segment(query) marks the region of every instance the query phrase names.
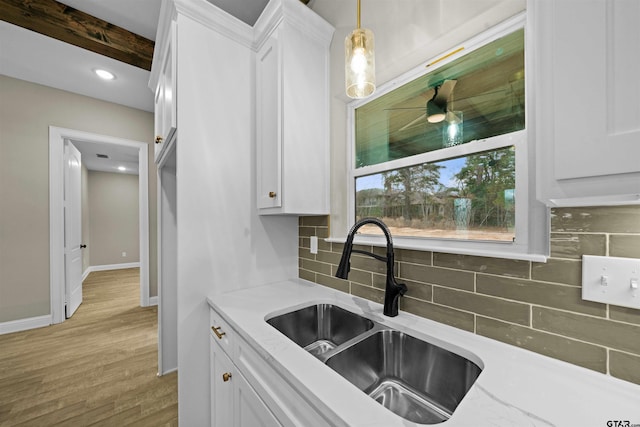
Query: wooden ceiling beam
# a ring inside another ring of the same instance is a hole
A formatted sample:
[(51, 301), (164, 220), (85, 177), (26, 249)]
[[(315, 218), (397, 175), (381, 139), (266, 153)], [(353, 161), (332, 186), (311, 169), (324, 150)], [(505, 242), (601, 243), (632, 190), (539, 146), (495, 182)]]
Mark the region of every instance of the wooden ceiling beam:
[(88, 50), (146, 70), (150, 70), (153, 56), (154, 42), (134, 33), (63, 4), (53, 0), (0, 0), (0, 19), (10, 23)]

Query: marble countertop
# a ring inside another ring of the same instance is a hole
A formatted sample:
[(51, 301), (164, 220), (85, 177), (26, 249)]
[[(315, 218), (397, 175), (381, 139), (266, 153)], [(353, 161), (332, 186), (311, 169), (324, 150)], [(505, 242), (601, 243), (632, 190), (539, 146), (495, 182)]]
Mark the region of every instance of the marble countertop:
[(266, 323), (265, 319), (316, 303), (331, 303), (462, 355), (478, 364), (483, 370), (450, 419), (438, 425), (445, 426), (607, 426), (609, 420), (624, 420), (640, 425), (640, 386), (458, 329), (404, 312), (393, 318), (382, 316), (382, 305), (300, 279), (292, 280), (211, 296), (207, 302), (226, 319), (239, 334), (282, 375), (287, 378), (298, 393), (324, 411), (329, 411), (336, 425), (371, 427), (413, 426), (417, 425), (394, 414), (370, 398), (331, 369)]

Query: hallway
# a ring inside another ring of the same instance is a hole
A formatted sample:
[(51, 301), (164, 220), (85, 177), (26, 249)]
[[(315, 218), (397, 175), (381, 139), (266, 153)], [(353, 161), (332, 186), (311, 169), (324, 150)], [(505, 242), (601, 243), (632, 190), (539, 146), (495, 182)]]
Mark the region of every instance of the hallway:
[(63, 323), (37, 329), (0, 336), (0, 426), (125, 426), (177, 426), (177, 373), (157, 378), (157, 307), (139, 307), (139, 268), (91, 273), (84, 282), (84, 300), (72, 318)]

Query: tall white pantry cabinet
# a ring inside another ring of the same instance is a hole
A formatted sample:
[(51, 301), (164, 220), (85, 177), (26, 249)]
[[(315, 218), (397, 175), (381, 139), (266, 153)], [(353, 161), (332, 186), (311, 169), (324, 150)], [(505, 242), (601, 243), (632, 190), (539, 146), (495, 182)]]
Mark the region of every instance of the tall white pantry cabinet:
[[(240, 373), (233, 374), (233, 364), (211, 339), (210, 319), (206, 299), (227, 291), (297, 277), (298, 255), (297, 214), (328, 214), (329, 165), (328, 116), (329, 46), (334, 29), (298, 0), (271, 0), (255, 26), (249, 26), (204, 0), (163, 0), (149, 85), (156, 96), (156, 132), (160, 138), (156, 150), (156, 160), (163, 171), (168, 163), (176, 169), (171, 181), (176, 205), (163, 206), (175, 220), (174, 239), (175, 277), (163, 277), (162, 265), (158, 273), (162, 289), (171, 289), (170, 293), (160, 294), (160, 346), (171, 346), (177, 354), (179, 418), (180, 425), (210, 425), (218, 418), (236, 425), (237, 408), (252, 406), (257, 417), (264, 409), (263, 404)], [(276, 46), (268, 71), (257, 66), (257, 52), (267, 45)], [(232, 373), (235, 378), (214, 387), (212, 373)], [(277, 204), (261, 205), (260, 196), (265, 190)], [(273, 186), (261, 186), (260, 175), (275, 177)], [(160, 354), (167, 362), (174, 353), (161, 347)], [(159, 180), (159, 193), (165, 184)], [(161, 231), (158, 240), (164, 243)]]

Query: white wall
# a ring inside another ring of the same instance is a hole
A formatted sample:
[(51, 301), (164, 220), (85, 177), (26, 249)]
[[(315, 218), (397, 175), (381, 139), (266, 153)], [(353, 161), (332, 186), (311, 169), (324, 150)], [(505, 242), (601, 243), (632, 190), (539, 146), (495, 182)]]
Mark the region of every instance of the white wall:
[(179, 423), (186, 426), (209, 426), (209, 321), (206, 297), (218, 293), (297, 276), (297, 217), (258, 217), (255, 200), (254, 94), (253, 53), (248, 48), (179, 14), (178, 19), (178, 96), (177, 185), (178, 285), (178, 367)]

